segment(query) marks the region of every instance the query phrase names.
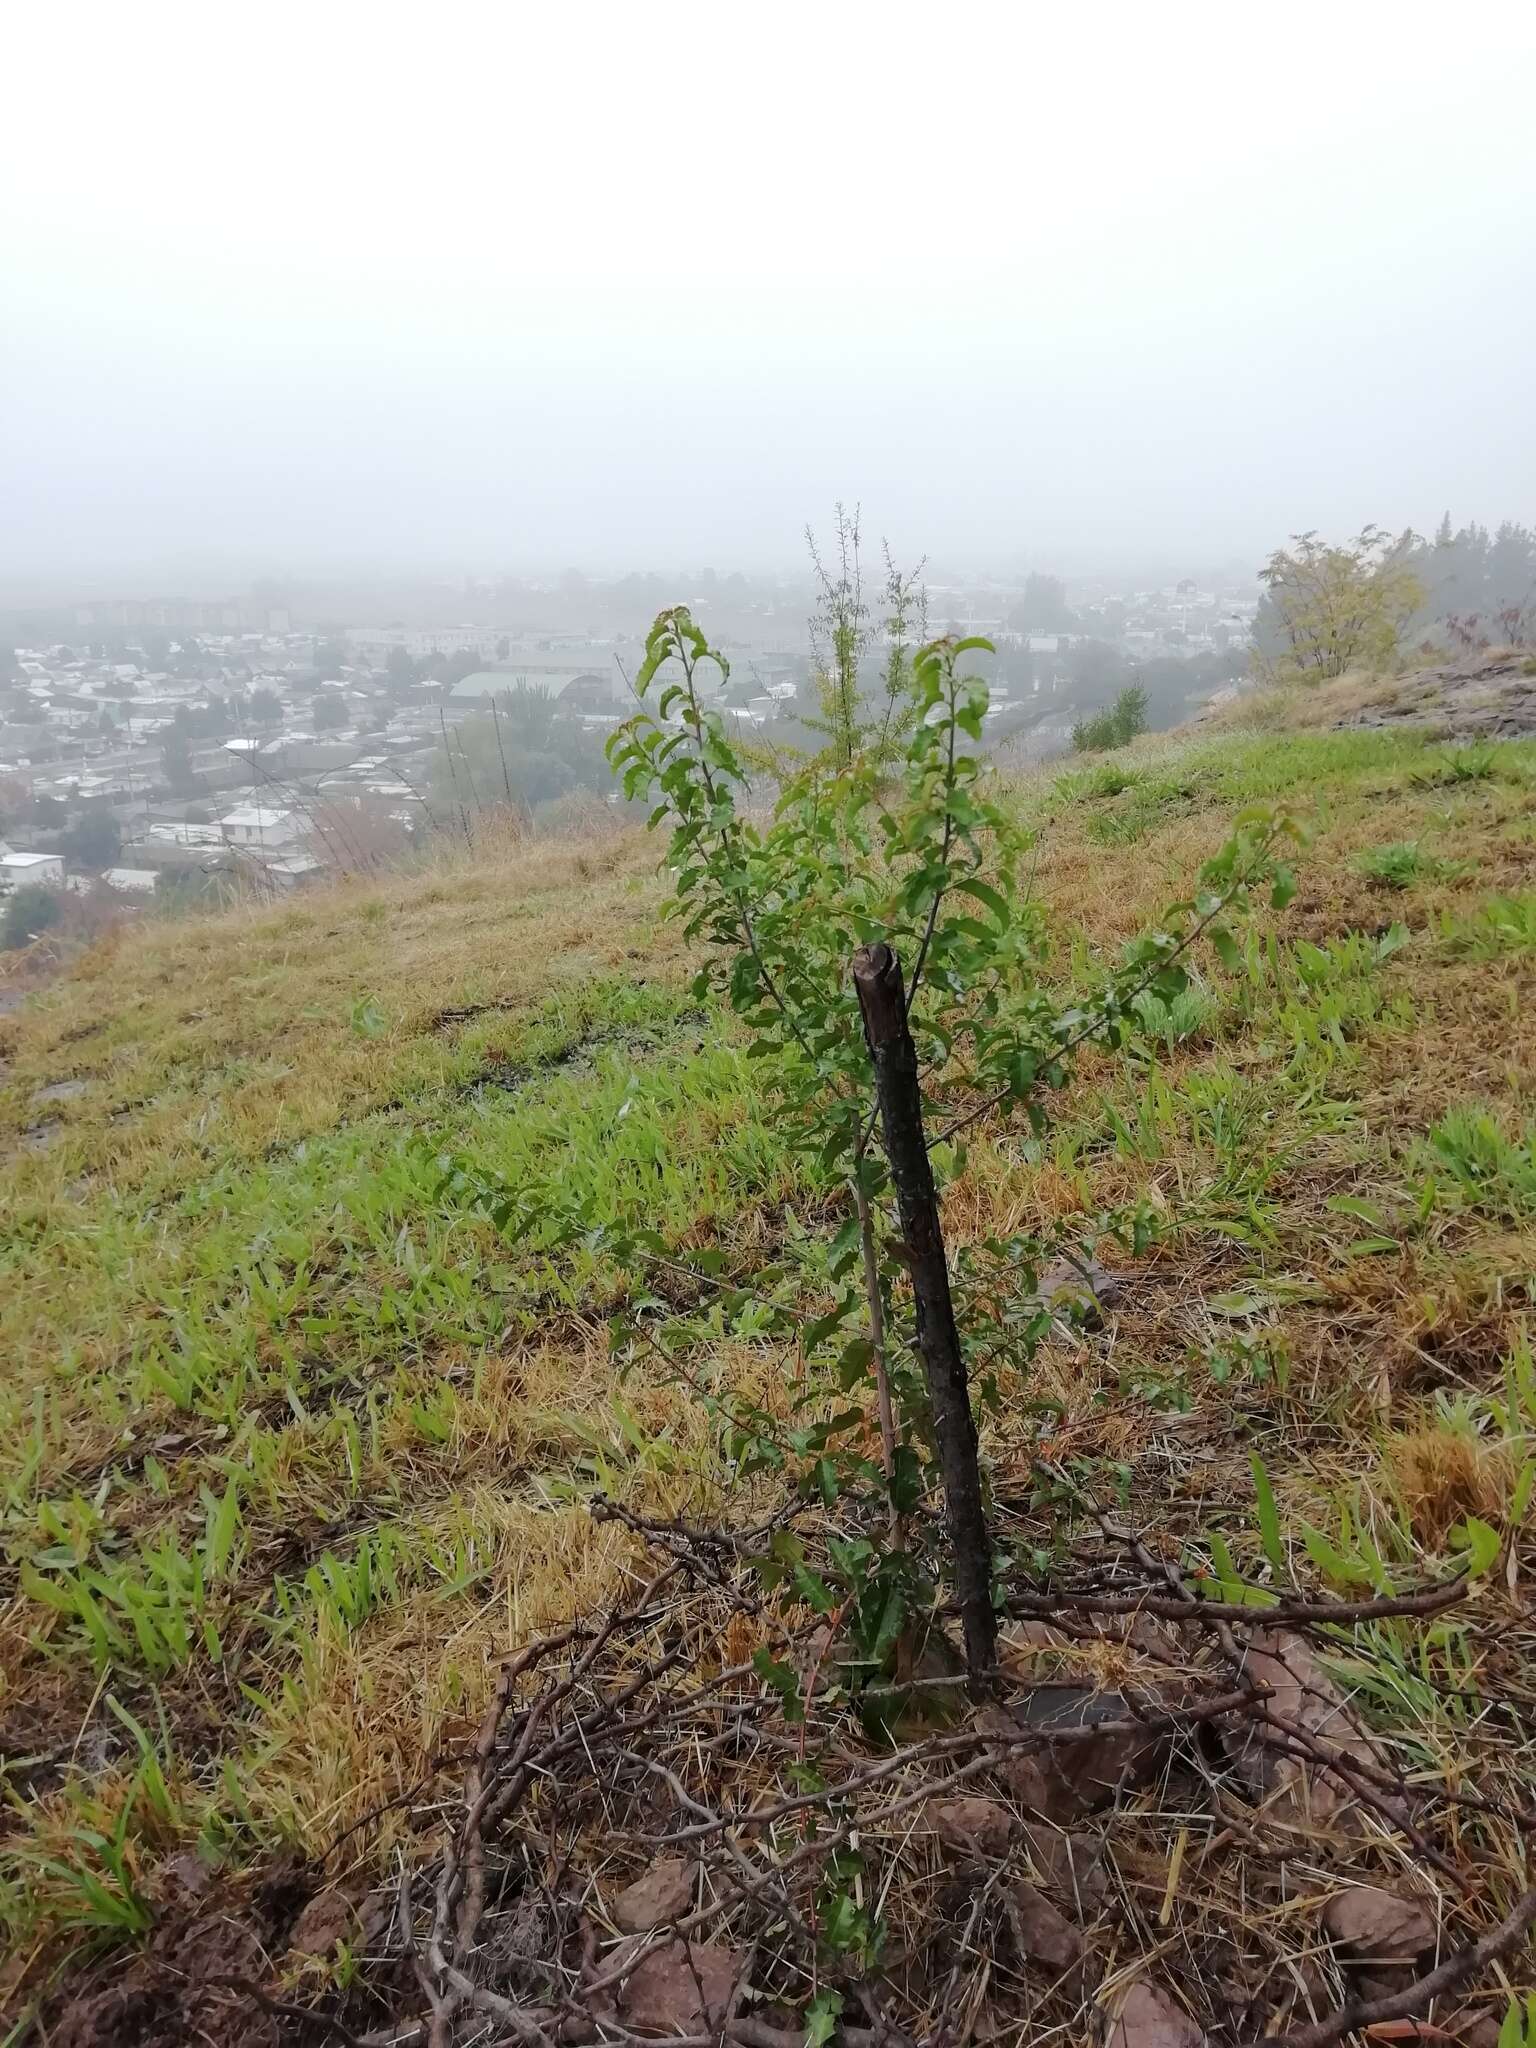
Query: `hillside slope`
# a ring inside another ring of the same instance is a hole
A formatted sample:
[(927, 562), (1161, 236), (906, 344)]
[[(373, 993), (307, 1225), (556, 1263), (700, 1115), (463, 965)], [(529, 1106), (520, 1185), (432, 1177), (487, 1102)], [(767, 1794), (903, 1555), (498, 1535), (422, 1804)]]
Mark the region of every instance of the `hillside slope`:
[[(0, 1351), (5, 1580), (0, 1709), (10, 1845), (4, 1892), (13, 2018), (42, 2000), (67, 2040), (195, 2039), (216, 2007), (176, 1964), (142, 2025), (111, 1987), (149, 1983), (165, 1928), (231, 1915), (300, 2004), (340, 1984), (352, 2025), (380, 2025), (399, 1977), (290, 1952), (303, 1902), (329, 1883), (360, 1897), (400, 1858), (430, 1857), (500, 1655), (615, 1594), (634, 1544), (585, 1508), (594, 1491), (654, 1516), (735, 1514), (711, 1417), (687, 1388), (639, 1375), (615, 1390), (606, 1346), (612, 1284), (599, 1258), (505, 1242), (443, 1190), (445, 1154), (522, 1183), (555, 1179), (612, 1215), (643, 1213), (677, 1249), (720, 1248), (733, 1266), (815, 1224), (728, 1023), (696, 1009), (676, 928), (658, 923), (655, 849), (632, 838), (566, 847), (195, 923), (140, 926), (0, 1023)], [(1459, 753), (1401, 730), (1176, 737), (1018, 786), (1068, 982), (1081, 946), (1124, 939), (1178, 895), (1243, 803), (1282, 797), (1313, 824), (1297, 899), (1173, 1010), (1148, 1012), (1141, 1049), (1085, 1068), (1048, 1136), (983, 1131), (945, 1205), (953, 1245), (1143, 1196), (1165, 1225), (1090, 1331), (1063, 1329), (986, 1438), (995, 1483), (1031, 1541), (1055, 1540), (1029, 1485), (1041, 1461), (1086, 1474), (1174, 1547), (1221, 1531), (1239, 1559), (1258, 1557), (1251, 1453), (1268, 1469), (1297, 1573), (1334, 1586), (1447, 1568), (1457, 1524), (1484, 1518), (1507, 1542), (1498, 1578), (1415, 1647), (1378, 1624), (1351, 1651), (1363, 1711), (1416, 1768), (1451, 1767), (1521, 1792), (1535, 1723), (1528, 1588), (1536, 1380), (1529, 1335), (1536, 1215), (1536, 743)], [(1451, 1930), (1526, 1881), (1519, 1833), (1495, 1821), (1467, 1833), (1479, 1891), (1441, 1900)], [(1155, 1950), (1159, 1904), (1180, 1886), (1141, 1846), (1118, 1878), (1121, 1936)], [(793, 1394), (745, 1335), (722, 1346), (721, 1371), (782, 1414)], [(1270, 1968), (1315, 1950), (1315, 1915), (1264, 1911)], [(270, 2013), (230, 2040), (301, 2038)]]

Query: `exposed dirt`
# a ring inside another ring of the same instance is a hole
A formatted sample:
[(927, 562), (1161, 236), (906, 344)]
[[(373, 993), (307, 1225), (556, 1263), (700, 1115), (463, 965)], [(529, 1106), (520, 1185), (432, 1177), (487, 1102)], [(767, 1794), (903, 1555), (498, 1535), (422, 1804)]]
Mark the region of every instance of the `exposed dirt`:
[(241, 1896), (223, 1887), (186, 1856), (147, 1948), (128, 1959), (121, 1952), (105, 1958), (97, 1970), (74, 1977), (67, 1995), (44, 2016), (49, 2048), (188, 2048), (218, 2041), (220, 2048), (273, 2048), (296, 2032), (237, 1986), (270, 1983), (272, 1951), (283, 1952), (282, 1938), (308, 1885), (297, 1871), (280, 1867), (251, 1895)]
[(1399, 726), (1429, 727), (1448, 740), (1515, 738), (1536, 734), (1536, 657), (1526, 650), (1509, 653), (1467, 656), (1455, 662), (1413, 672), (1384, 685), (1382, 694), (1336, 721), (1340, 727), (1388, 729)]

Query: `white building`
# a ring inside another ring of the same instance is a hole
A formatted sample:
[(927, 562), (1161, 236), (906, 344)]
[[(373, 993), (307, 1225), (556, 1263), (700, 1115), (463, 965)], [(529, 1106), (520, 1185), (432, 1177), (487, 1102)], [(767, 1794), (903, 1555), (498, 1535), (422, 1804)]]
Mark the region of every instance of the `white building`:
[(219, 820), (219, 831), (225, 844), (259, 852), (282, 853), (299, 848), (304, 837), (298, 813), (291, 809), (258, 803), (251, 803), (238, 807)]
[(63, 855), (27, 852), (6, 852), (0, 855), (0, 887), (8, 891), (20, 887), (62, 887), (65, 880), (65, 863)]

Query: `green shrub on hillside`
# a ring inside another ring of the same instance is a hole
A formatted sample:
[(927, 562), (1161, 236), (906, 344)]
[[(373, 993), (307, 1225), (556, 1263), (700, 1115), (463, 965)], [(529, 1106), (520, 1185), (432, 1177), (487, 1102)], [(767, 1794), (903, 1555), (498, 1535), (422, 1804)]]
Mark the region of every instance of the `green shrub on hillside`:
[(1138, 683), (1123, 690), (1109, 709), (1075, 725), (1072, 736), (1074, 749), (1079, 752), (1103, 750), (1125, 744), (1146, 730), (1147, 691)]

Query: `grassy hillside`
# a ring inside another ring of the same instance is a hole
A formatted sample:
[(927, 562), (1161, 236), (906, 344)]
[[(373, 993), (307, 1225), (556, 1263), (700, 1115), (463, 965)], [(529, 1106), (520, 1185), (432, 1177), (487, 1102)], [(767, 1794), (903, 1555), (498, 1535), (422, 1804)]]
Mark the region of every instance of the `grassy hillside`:
[[(96, 1938), (138, 1939), (175, 1894), (187, 1853), (252, 1880), (296, 1855), (333, 1877), (432, 1849), (460, 1754), (509, 1645), (610, 1595), (632, 1545), (583, 1506), (594, 1489), (662, 1514), (732, 1511), (708, 1416), (685, 1389), (632, 1377), (618, 1395), (606, 1354), (610, 1284), (597, 1257), (519, 1249), (441, 1194), (445, 1152), (519, 1180), (557, 1175), (615, 1215), (643, 1210), (676, 1247), (720, 1246), (731, 1269), (814, 1224), (727, 1020), (697, 1010), (676, 928), (659, 923), (654, 846), (619, 838), (197, 922), (138, 926), (0, 1023), (0, 1499), (4, 1500), (0, 1707), (9, 1843), (2, 1891), (14, 2016)], [(1485, 1784), (1520, 1781), (1536, 1708), (1527, 1599), (1536, 1394), (1529, 1324), (1536, 1246), (1536, 742), (1451, 752), (1410, 731), (1186, 735), (1020, 784), (1011, 798), (1039, 835), (1035, 888), (1052, 912), (1064, 986), (1092, 944), (1125, 938), (1183, 890), (1244, 802), (1283, 796), (1314, 826), (1295, 902), (1261, 921), (1236, 975), (1204, 962), (1198, 988), (1147, 1022), (1142, 1050), (1085, 1067), (1048, 1138), (984, 1131), (945, 1206), (955, 1244), (1145, 1195), (1167, 1226), (1098, 1332), (1061, 1334), (986, 1437), (998, 1494), (1019, 1496), (1038, 1458), (1084, 1470), (1172, 1539), (1221, 1530), (1240, 1559), (1257, 1555), (1251, 1451), (1268, 1467), (1299, 1576), (1339, 1585), (1436, 1566), (1469, 1512), (1510, 1538), (1497, 1584), (1410, 1649), (1387, 1626), (1361, 1632), (1355, 1676), (1371, 1720), (1437, 1764), (1457, 1750)], [(748, 1337), (726, 1346), (723, 1370), (782, 1413), (791, 1393)], [(1478, 1851), (1514, 1882), (1524, 1850), (1496, 1829)]]

